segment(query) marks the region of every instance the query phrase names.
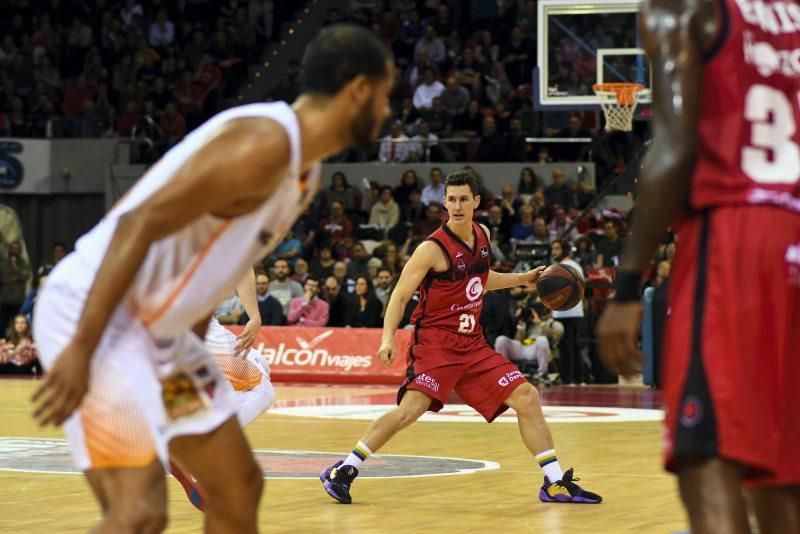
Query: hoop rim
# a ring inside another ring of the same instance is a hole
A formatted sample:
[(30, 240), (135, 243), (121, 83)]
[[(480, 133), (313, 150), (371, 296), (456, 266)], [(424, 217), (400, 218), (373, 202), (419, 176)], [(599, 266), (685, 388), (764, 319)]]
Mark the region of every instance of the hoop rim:
[(648, 91), (643, 84), (635, 83), (628, 83), (616, 82), (614, 83), (597, 83), (593, 84), (593, 89), (596, 94), (605, 93), (614, 93), (618, 95), (625, 92), (629, 91), (633, 94)]

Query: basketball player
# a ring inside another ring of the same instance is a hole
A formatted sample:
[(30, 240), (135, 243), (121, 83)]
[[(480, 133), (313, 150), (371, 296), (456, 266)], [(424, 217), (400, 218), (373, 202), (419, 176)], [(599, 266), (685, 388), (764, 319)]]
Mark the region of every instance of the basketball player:
[(420, 300), (413, 314), (414, 340), (409, 348), (407, 376), (397, 395), (398, 407), (373, 422), (348, 457), (325, 470), (319, 475), (328, 494), (341, 503), (351, 504), (350, 487), (362, 462), (381, 447), (394, 435), (417, 420), (425, 411), (440, 411), (449, 395), (454, 389), (464, 401), (491, 422), (510, 407), (516, 411), (523, 441), (546, 475), (538, 497), (544, 502), (579, 503), (600, 503), (601, 496), (581, 489), (575, 482), (572, 469), (562, 472), (555, 453), (553, 441), (543, 415), (537, 391), (523, 376), (516, 366), (486, 344), (479, 321), (485, 292), (519, 286), (533, 287), (544, 268), (540, 267), (526, 273), (504, 274), (491, 271), (491, 248), (488, 228), (473, 222), (473, 213), (480, 203), (475, 177), (470, 171), (460, 171), (447, 176), (444, 203), (450, 219), (419, 245), (403, 270), (386, 308), (382, 341), (377, 355), (388, 366), (397, 357), (394, 336), (407, 303), (419, 286)]
[[(209, 322), (204, 341), (205, 346), (214, 359), (224, 377), (231, 385), (234, 391), (233, 401), (240, 426), (244, 428), (269, 409), (275, 399), (275, 391), (270, 380), (268, 365), (259, 352), (251, 347), (262, 324), (256, 294), (254, 271), (250, 270), (237, 287), (237, 293), (250, 320), (238, 337), (221, 325), (213, 314)], [(202, 511), (205, 506), (206, 492), (198, 482), (189, 474), (184, 472), (176, 463), (171, 461), (169, 465), (170, 472), (182, 486), (192, 504)]]
[(624, 376), (639, 373), (642, 357), (635, 344), (642, 311), (639, 290), (642, 274), (669, 224), (678, 229), (679, 248), (670, 278), (669, 314), (664, 349), (664, 397), (667, 409), (665, 451), (667, 469), (678, 474), (682, 500), (688, 512), (693, 533), (750, 533), (741, 486), (749, 486), (761, 532), (800, 532), (800, 217), (800, 69), (796, 60), (800, 47), (800, 5), (789, 0), (648, 0), (642, 14), (645, 46), (654, 67), (654, 141), (642, 177), (632, 233), (624, 250), (616, 282), (616, 297), (598, 324), (600, 351), (606, 364)]
[(387, 115), (393, 68), (390, 52), (367, 29), (338, 25), (323, 29), (307, 47), (304, 59), (305, 90), (292, 107), (282, 103), (248, 105), (222, 112), (195, 130), (155, 165), (98, 225), (78, 241), (75, 252), (58, 264), (37, 304), (35, 327), (41, 357), (48, 373), (34, 397), (35, 416), (42, 425), (63, 423), (77, 464), (85, 474), (101, 506), (103, 517), (97, 532), (159, 532), (166, 523), (164, 471), (161, 464), (170, 455), (207, 490), (205, 531), (239, 533), (255, 532), (263, 477), (236, 419), (231, 388), (192, 329), (203, 336), (213, 307), (231, 292), (255, 262), (272, 251), (312, 199), (319, 182), (319, 161), (351, 145), (364, 145), (374, 139)]

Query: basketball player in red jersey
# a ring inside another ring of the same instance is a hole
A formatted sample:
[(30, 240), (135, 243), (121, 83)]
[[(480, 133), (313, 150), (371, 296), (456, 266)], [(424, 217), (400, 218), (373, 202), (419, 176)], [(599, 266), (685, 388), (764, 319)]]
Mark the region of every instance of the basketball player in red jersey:
[(545, 473), (545, 480), (538, 497), (545, 502), (580, 503), (600, 503), (600, 496), (582, 489), (576, 484), (572, 469), (562, 473), (556, 457), (552, 438), (544, 418), (536, 389), (526, 381), (515, 365), (492, 349), (484, 339), (479, 320), (485, 292), (519, 286), (534, 287), (544, 267), (524, 273), (504, 274), (491, 271), (491, 249), (488, 228), (473, 222), (473, 212), (480, 203), (474, 174), (461, 170), (446, 178), (444, 203), (450, 219), (420, 244), (403, 270), (386, 309), (382, 341), (377, 355), (388, 366), (396, 356), (394, 336), (408, 301), (419, 287), (421, 299), (413, 314), (414, 338), (409, 350), (407, 377), (398, 393), (398, 407), (373, 422), (348, 457), (323, 471), (320, 476), (328, 495), (347, 505), (352, 502), (349, 490), (361, 463), (399, 431), (413, 423), (426, 411), (439, 411), (452, 390), (490, 422), (510, 407), (516, 411), (523, 441)]
[(598, 327), (601, 354), (607, 365), (624, 375), (637, 374), (642, 358), (635, 344), (641, 313), (639, 286), (641, 275), (669, 224), (677, 228), (679, 245), (670, 280), (670, 308), (664, 350), (664, 395), (666, 407), (666, 468), (676, 473), (693, 532), (750, 532), (741, 487), (749, 487), (761, 532), (800, 532), (800, 296), (800, 63), (800, 4), (787, 0), (648, 0), (642, 15), (645, 47), (654, 66), (654, 141), (642, 178), (632, 234), (625, 248), (616, 282), (616, 302), (610, 304)]

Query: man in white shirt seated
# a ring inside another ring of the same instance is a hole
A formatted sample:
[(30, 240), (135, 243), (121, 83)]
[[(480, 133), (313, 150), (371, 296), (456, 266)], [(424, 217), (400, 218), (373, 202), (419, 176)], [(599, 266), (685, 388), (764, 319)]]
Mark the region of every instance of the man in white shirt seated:
[(442, 171), (439, 167), (435, 167), (430, 170), (430, 184), (424, 187), (421, 197), (421, 202), (426, 206), (433, 202), (440, 204), (444, 203), (445, 186), (442, 182)]
[[(438, 137), (430, 132), (430, 127), (428, 121), (420, 121), (418, 128), (418, 134), (411, 138), (411, 146), (412, 158), (418, 161), (429, 161), (428, 157), (430, 148), (438, 144)], [(443, 192), (439, 200), (440, 202), (443, 197)]]
[(401, 122), (394, 122), (391, 126), (390, 135), (386, 136), (382, 138), (379, 152), (379, 160), (384, 163), (392, 163), (409, 161), (411, 152), (410, 139), (403, 131)]
[(428, 67), (424, 69), (422, 81), (417, 87), (413, 96), (413, 104), (416, 109), (420, 111), (428, 110), (432, 108), (433, 99), (440, 96), (445, 89), (445, 87), (440, 81), (436, 80), (434, 72), (432, 68)]

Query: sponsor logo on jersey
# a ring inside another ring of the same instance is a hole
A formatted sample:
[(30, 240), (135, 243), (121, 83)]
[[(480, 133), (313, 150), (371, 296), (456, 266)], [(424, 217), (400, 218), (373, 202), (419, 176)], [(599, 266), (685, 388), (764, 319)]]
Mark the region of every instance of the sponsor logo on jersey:
[(317, 348), (318, 344), (334, 333), (332, 330), (328, 330), (308, 341), (299, 337), (295, 337), (296, 347), (282, 342), (276, 347), (265, 347), (262, 342), (256, 349), (266, 358), (269, 365), (280, 365), (304, 367), (340, 368), (345, 371), (349, 371), (355, 368), (369, 368), (372, 364), (372, 355), (366, 354), (361, 355), (355, 354), (332, 354), (324, 347)]
[(761, 76), (765, 77), (769, 77), (777, 73), (781, 74), (787, 77), (796, 77), (800, 76), (800, 48), (789, 50), (776, 50), (770, 42), (755, 42), (752, 32), (744, 32), (744, 58), (746, 63), (753, 65)]
[(689, 428), (697, 426), (703, 418), (703, 406), (700, 400), (694, 396), (687, 396), (683, 403), (681, 411), (680, 421), (683, 426)]
[(757, 26), (764, 31), (774, 35), (794, 33), (800, 31), (800, 7), (792, 2), (780, 1), (770, 3), (764, 0), (735, 0), (743, 17), (748, 24)]
[(498, 380), (498, 384), (503, 387), (505, 387), (519, 379), (524, 379), (524, 377), (519, 370), (516, 371), (508, 372)]
[(481, 257), (488, 257), (489, 253), (488, 247), (486, 246), (482, 246), (481, 249)]
[(786, 262), (790, 264), (794, 264), (800, 266), (800, 243), (794, 245), (790, 245), (787, 250), (784, 258)]
[(466, 268), (466, 266), (464, 262), (460, 259), (461, 258), (457, 259), (457, 269), (460, 271), (464, 271)]
[(483, 292), (483, 288), (482, 283), (480, 277), (476, 276), (469, 280), (466, 287), (466, 296), (469, 301), (473, 302), (477, 300), (481, 297)]
[(462, 251), (458, 250), (456, 254), (456, 258), (460, 258), (464, 255)]
[(416, 377), (414, 381), (415, 383), (430, 389), (435, 392), (439, 392), (440, 384), (433, 378), (425, 373), (422, 373)]

